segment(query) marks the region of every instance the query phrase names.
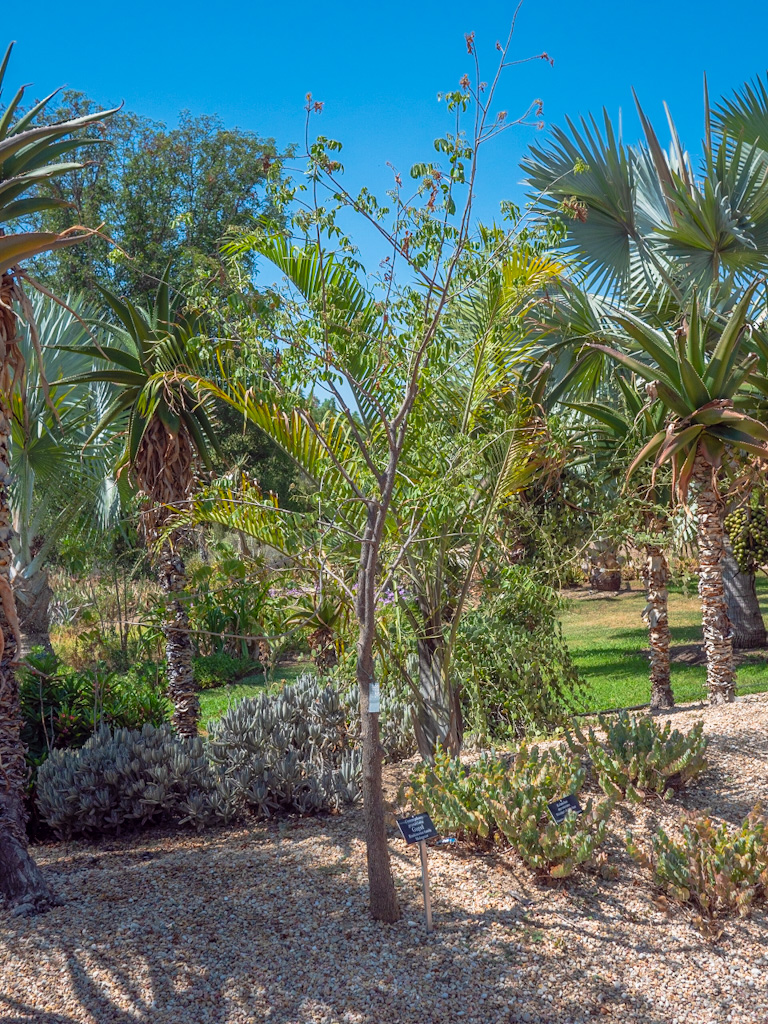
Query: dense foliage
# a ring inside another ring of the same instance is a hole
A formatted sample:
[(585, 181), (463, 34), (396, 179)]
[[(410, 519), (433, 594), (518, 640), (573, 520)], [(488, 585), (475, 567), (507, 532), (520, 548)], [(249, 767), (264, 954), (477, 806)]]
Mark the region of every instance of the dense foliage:
[[(47, 186), (53, 196), (68, 207), (42, 215), (40, 225), (47, 230), (58, 230), (72, 222), (103, 227), (104, 237), (91, 244), (46, 258), (37, 270), (58, 294), (84, 291), (92, 294), (98, 284), (142, 303), (153, 294), (167, 264), (172, 261), (186, 281), (202, 281), (215, 288), (225, 270), (218, 250), (228, 230), (250, 225), (256, 216), (271, 209), (266, 189), (270, 176), (279, 172), (280, 159), (274, 141), (236, 128), (226, 128), (219, 117), (181, 112), (177, 127), (172, 127), (123, 109), (99, 127), (99, 142), (86, 165), (72, 170)], [(65, 91), (56, 114), (61, 119), (93, 113), (98, 107), (83, 93)], [(225, 295), (232, 290), (226, 286), (218, 292)]]
[(483, 742), (509, 740), (531, 731), (543, 731), (562, 723), (569, 712), (579, 709), (582, 690), (582, 682), (563, 639), (557, 616), (562, 604), (556, 591), (537, 580), (536, 575), (527, 566), (513, 566), (501, 570), (484, 583), (481, 596), (476, 605), (466, 613), (459, 629), (455, 659), (455, 670), (462, 681), (462, 700), (467, 727)]
[(21, 676), (20, 694), (23, 719), (22, 735), (32, 764), (40, 764), (52, 749), (79, 747), (102, 725), (118, 728), (139, 729), (146, 723), (160, 725), (168, 715), (168, 702), (164, 694), (164, 686), (153, 665), (140, 666), (126, 673), (119, 673), (101, 662), (90, 669), (79, 670), (67, 667), (56, 655), (41, 652), (28, 655)]

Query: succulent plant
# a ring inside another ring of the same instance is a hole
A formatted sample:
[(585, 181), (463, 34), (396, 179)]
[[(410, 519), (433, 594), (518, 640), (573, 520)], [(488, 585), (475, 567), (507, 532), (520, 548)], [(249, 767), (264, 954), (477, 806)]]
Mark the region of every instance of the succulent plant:
[(698, 722), (687, 734), (672, 728), (670, 721), (663, 726), (649, 716), (633, 718), (625, 712), (610, 720), (600, 715), (599, 722), (606, 735), (602, 741), (590, 726), (586, 734), (576, 726), (573, 734), (566, 732), (566, 741), (571, 751), (578, 756), (588, 755), (594, 766), (600, 785), (609, 797), (637, 802), (649, 794), (667, 797), (703, 772), (707, 767), (705, 753), (708, 741), (703, 734), (703, 722)]
[(758, 806), (746, 818), (739, 829), (733, 830), (726, 823), (714, 824), (707, 815), (687, 815), (683, 820), (681, 839), (672, 838), (661, 826), (652, 836), (649, 850), (637, 845), (631, 836), (626, 837), (628, 851), (634, 860), (652, 872), (656, 884), (675, 900), (683, 904), (691, 904), (698, 912), (694, 918), (694, 924), (707, 935), (717, 934), (716, 919), (734, 913), (746, 917), (756, 899), (768, 897), (768, 820)]
[(596, 805), (588, 801), (581, 816), (571, 813), (560, 823), (550, 820), (548, 804), (565, 795), (578, 793), (584, 784), (585, 772), (578, 761), (559, 748), (542, 751), (536, 746), (522, 744), (511, 757), (503, 758), (490, 754), (482, 755), (475, 765), (467, 766), (439, 750), (432, 765), (423, 765), (412, 774), (404, 796), (416, 809), (427, 811), (439, 829), (481, 839), (509, 843), (530, 868), (557, 877), (567, 877), (580, 865), (589, 862), (597, 863), (596, 851), (605, 839), (607, 823), (615, 803), (610, 797)]
[[(38, 803), (41, 816), (59, 836), (96, 835), (168, 820), (199, 829), (218, 823), (228, 823), (249, 813), (262, 819), (283, 813), (313, 814), (361, 801), (361, 761), (356, 690), (342, 691), (307, 674), (275, 694), (245, 700), (233, 706), (212, 727), (208, 739), (181, 740), (168, 725), (135, 730), (100, 728), (80, 750), (54, 750), (39, 772)], [(392, 702), (382, 711), (382, 738), (391, 758), (413, 749), (408, 710)]]

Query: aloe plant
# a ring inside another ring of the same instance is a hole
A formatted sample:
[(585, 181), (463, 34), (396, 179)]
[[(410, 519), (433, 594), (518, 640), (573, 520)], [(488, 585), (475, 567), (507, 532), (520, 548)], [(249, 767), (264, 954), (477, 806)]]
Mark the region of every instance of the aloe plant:
[[(748, 346), (748, 323), (756, 285), (750, 286), (726, 318), (714, 313), (704, 316), (694, 293), (680, 330), (675, 333), (666, 328), (656, 329), (640, 318), (626, 312), (614, 318), (624, 333), (615, 337), (621, 348), (598, 344), (593, 346), (646, 381), (654, 398), (659, 400), (667, 411), (667, 422), (642, 447), (629, 467), (628, 476), (643, 462), (653, 458), (655, 466), (671, 463), (673, 488), (681, 502), (686, 500), (692, 483), (697, 487), (699, 560), (700, 564), (699, 592), (701, 596), (709, 696), (713, 704), (732, 701), (735, 696), (735, 673), (732, 643), (724, 596), (723, 571), (724, 549), (724, 505), (718, 482), (728, 453), (768, 456), (768, 427), (743, 410), (754, 405), (752, 391), (768, 391), (768, 381), (756, 372), (758, 357)], [(628, 340), (646, 361), (628, 354)]]

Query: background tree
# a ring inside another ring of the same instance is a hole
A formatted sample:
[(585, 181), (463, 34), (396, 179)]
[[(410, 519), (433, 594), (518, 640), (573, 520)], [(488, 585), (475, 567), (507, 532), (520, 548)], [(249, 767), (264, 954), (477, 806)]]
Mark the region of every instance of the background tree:
[[(251, 132), (225, 128), (219, 117), (206, 115), (195, 117), (183, 110), (175, 129), (123, 109), (100, 128), (100, 142), (85, 165), (69, 171), (47, 187), (51, 195), (63, 206), (35, 214), (31, 222), (43, 230), (62, 230), (71, 215), (77, 222), (103, 226), (101, 231), (119, 245), (116, 251), (105, 238), (94, 238), (86, 249), (42, 257), (36, 262), (35, 271), (58, 294), (90, 292), (100, 285), (141, 304), (151, 302), (167, 264), (173, 263), (176, 279), (184, 282), (186, 292), (197, 278), (219, 295), (227, 294), (226, 269), (219, 256), (219, 247), (228, 229), (251, 226), (255, 217), (270, 214), (269, 183), (280, 174), (281, 158), (272, 139), (263, 139)], [(56, 112), (58, 118), (88, 116), (97, 106), (83, 93), (66, 91)]]
[[(20, 315), (30, 307), (20, 285), (18, 265), (42, 253), (68, 247), (88, 237), (88, 232), (69, 228), (62, 231), (19, 231), (0, 235), (0, 773), (0, 890), (11, 903), (25, 901), (36, 909), (44, 909), (54, 899), (43, 876), (27, 852), (24, 800), (27, 774), (23, 744), (20, 739), (20, 714), (18, 684), (14, 669), (20, 650), (20, 631), (11, 584), (14, 532), (9, 490), (12, 419), (12, 397), (24, 373), (18, 330)], [(46, 98), (21, 116), (17, 114), (25, 92), (22, 86), (6, 106), (0, 118), (0, 224), (4, 225), (46, 210), (62, 208), (58, 200), (37, 195), (39, 184), (73, 170), (74, 163), (61, 161), (89, 141), (79, 132), (113, 112), (93, 112), (87, 116), (53, 124), (37, 124), (51, 97)], [(11, 51), (10, 45), (0, 66), (0, 86), (4, 81)]]

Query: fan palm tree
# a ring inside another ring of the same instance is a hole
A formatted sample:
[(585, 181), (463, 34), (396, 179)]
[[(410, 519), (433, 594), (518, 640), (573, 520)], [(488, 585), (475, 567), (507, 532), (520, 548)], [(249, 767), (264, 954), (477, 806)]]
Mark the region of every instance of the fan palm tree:
[[(603, 132), (595, 119), (582, 119), (580, 128), (568, 120), (568, 132), (555, 127), (548, 145), (533, 148), (521, 164), (543, 210), (569, 216), (565, 248), (584, 265), (591, 288), (622, 302), (665, 304), (671, 298), (682, 307), (695, 286), (705, 295), (727, 281), (729, 289), (742, 291), (754, 277), (768, 268), (768, 153), (757, 145), (756, 124), (748, 131), (747, 104), (725, 104), (729, 114), (714, 117), (706, 107), (705, 148), (700, 169), (694, 170), (670, 116), (671, 150), (665, 153), (653, 128), (638, 102), (637, 107), (645, 137), (644, 144), (625, 146), (605, 111)], [(761, 143), (768, 148), (765, 133)]]
[[(522, 164), (543, 210), (569, 216), (565, 249), (583, 266), (590, 289), (603, 292), (615, 305), (637, 311), (653, 308), (660, 321), (672, 322), (685, 308), (694, 287), (712, 308), (737, 301), (756, 274), (768, 273), (768, 89), (761, 79), (717, 103), (712, 111), (705, 101), (704, 152), (697, 167), (689, 158), (667, 109), (671, 146), (666, 153), (648, 117), (637, 103), (645, 141), (626, 147), (604, 111), (603, 130), (593, 117), (554, 131), (548, 145), (533, 148)], [(737, 632), (761, 619), (753, 583), (730, 571), (726, 576), (729, 605), (744, 620), (733, 623)], [(594, 383), (605, 363), (595, 350), (585, 381)], [(555, 301), (574, 313), (572, 297), (560, 297)], [(584, 308), (583, 300), (575, 302), (577, 314)], [(572, 343), (580, 332), (570, 330)], [(571, 381), (566, 375), (562, 391)]]
[[(12, 902), (26, 901), (31, 908), (42, 909), (52, 901), (51, 891), (27, 851), (24, 802), (27, 774), (24, 749), (20, 739), (20, 710), (14, 666), (20, 651), (19, 623), (10, 579), (13, 561), (13, 518), (10, 503), (10, 441), (12, 429), (12, 397), (23, 373), (23, 359), (19, 343), (17, 308), (29, 309), (22, 291), (18, 268), (27, 259), (81, 241), (91, 233), (74, 228), (62, 233), (25, 230), (0, 234), (0, 891)], [(61, 159), (92, 141), (79, 134), (82, 129), (115, 112), (111, 110), (52, 124), (37, 124), (54, 93), (18, 117), (25, 90), (24, 86), (15, 93), (0, 117), (0, 226), (64, 204), (38, 192), (40, 184), (81, 165)], [(8, 46), (0, 67), (0, 89), (4, 81), (12, 47)]]
[[(65, 307), (38, 292), (30, 298), (34, 318), (20, 337), (19, 344), (24, 366), (19, 385), (12, 396), (11, 485), (10, 497), (16, 535), (13, 546), (12, 580), (24, 656), (34, 645), (50, 648), (49, 605), (52, 596), (48, 574), (48, 557), (62, 536), (81, 525), (83, 530), (102, 530), (114, 525), (120, 503), (114, 479), (110, 479), (109, 454), (102, 449), (81, 451), (96, 419), (104, 385), (94, 385), (93, 392), (61, 387), (58, 382), (67, 375), (87, 370), (91, 364), (89, 357), (67, 350), (89, 337), (83, 318), (89, 315), (81, 299), (69, 299)], [(31, 332), (36, 331), (41, 344), (36, 352)]]
[[(667, 462), (671, 463), (673, 489), (684, 503), (692, 483), (697, 487), (699, 561), (700, 565), (699, 592), (701, 598), (709, 696), (713, 705), (730, 701), (735, 697), (735, 675), (732, 644), (723, 591), (724, 511), (719, 482), (725, 459), (742, 453), (768, 457), (768, 427), (742, 410), (755, 404), (750, 389), (768, 390), (768, 381), (755, 373), (757, 357), (748, 347), (747, 323), (755, 286), (751, 286), (724, 322), (715, 313), (703, 318), (695, 294), (682, 327), (674, 334), (666, 329), (655, 329), (630, 313), (614, 317), (624, 332), (621, 349), (600, 345), (594, 346), (648, 383), (650, 393), (667, 408), (668, 422), (644, 444), (628, 469), (628, 477), (644, 461), (653, 458), (655, 468)], [(630, 338), (649, 361), (643, 362), (626, 352), (626, 338)]]
[(101, 289), (114, 320), (100, 323), (117, 344), (79, 346), (77, 352), (107, 365), (103, 368), (73, 375), (62, 382), (70, 385), (106, 383), (114, 386), (115, 394), (88, 441), (112, 431), (126, 434), (118, 471), (127, 469), (145, 503), (141, 521), (149, 545), (157, 551), (156, 562), (160, 585), (166, 600), (165, 632), (169, 698), (174, 706), (173, 722), (180, 736), (196, 736), (200, 710), (194, 676), (188, 614), (184, 598), (186, 572), (180, 544), (183, 536), (176, 530), (165, 531), (170, 514), (188, 501), (194, 487), (197, 464), (211, 468), (211, 453), (217, 451), (216, 435), (204, 406), (179, 375), (200, 369), (193, 346), (203, 327), (198, 315), (183, 312), (182, 296), (171, 297), (167, 270), (151, 308), (146, 310)]

